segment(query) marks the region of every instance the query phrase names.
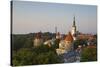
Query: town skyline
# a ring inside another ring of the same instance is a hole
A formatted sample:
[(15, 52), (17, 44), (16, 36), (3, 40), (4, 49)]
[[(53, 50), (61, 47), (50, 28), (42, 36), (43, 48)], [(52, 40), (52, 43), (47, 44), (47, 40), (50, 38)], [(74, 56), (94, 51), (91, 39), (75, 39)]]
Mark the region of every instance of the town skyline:
[(97, 34), (97, 7), (92, 5), (93, 6), (85, 5), (80, 5), (70, 4), (66, 4), (50, 3), (36, 2), (32, 2), (18, 1), (14, 1), (13, 4), (13, 11), (12, 32), (14, 34), (24, 34), (38, 32), (40, 31), (45, 32), (50, 32), (55, 33), (55, 27), (57, 27), (57, 31), (61, 33), (61, 34), (65, 34), (69, 32), (71, 29), (73, 22), (73, 18), (75, 15), (75, 20), (77, 28), (77, 31), (84, 33), (95, 34)]

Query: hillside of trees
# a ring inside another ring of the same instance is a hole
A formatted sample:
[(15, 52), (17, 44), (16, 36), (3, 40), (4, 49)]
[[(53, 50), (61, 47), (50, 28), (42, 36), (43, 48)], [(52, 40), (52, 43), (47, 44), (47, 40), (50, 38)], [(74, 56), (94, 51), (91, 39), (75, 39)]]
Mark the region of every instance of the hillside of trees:
[[(45, 64), (51, 64), (62, 63), (62, 61), (58, 55), (57, 56), (55, 49), (58, 47), (56, 46), (48, 47), (48, 46), (41, 44), (42, 45), (38, 47), (34, 47), (33, 45), (33, 41), (35, 34), (24, 34), (26, 35), (22, 34), (15, 34), (17, 35), (12, 35), (12, 43), (11, 41), (12, 50), (11, 48), (12, 54), (11, 59), (12, 57), (11, 61), (12, 59), (11, 65), (14, 66), (30, 65), (34, 65)], [(55, 36), (52, 34), (47, 32), (47, 33), (44, 33), (44, 35), (47, 34), (45, 35), (50, 36), (47, 38), (51, 38), (49, 37), (51, 36)], [(54, 42), (57, 43), (57, 41)]]

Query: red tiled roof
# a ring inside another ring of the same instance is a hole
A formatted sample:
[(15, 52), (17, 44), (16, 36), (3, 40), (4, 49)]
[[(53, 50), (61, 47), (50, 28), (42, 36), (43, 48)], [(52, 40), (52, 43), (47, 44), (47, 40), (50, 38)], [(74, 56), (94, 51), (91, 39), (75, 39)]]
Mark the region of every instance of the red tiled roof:
[(72, 43), (73, 39), (73, 38), (70, 32), (69, 32), (67, 36), (65, 38), (66, 41), (71, 41)]

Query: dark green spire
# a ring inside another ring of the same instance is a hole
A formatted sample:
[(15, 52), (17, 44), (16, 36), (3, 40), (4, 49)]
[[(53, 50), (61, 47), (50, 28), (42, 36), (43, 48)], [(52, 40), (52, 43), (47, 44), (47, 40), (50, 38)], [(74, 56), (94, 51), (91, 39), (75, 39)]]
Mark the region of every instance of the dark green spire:
[(74, 15), (73, 26), (75, 26), (75, 17)]

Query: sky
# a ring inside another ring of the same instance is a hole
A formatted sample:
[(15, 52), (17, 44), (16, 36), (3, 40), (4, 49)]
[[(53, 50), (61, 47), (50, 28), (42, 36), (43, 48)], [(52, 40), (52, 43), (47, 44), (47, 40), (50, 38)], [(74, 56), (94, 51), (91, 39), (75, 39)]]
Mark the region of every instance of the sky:
[(93, 5), (83, 5), (71, 4), (51, 3), (39, 2), (18, 1), (13, 1), (13, 6), (12, 21), (13, 19), (12, 24), (12, 33), (15, 34), (22, 34), (35, 33), (40, 31), (43, 32), (50, 32), (55, 33), (55, 27), (57, 27), (57, 31), (61, 33), (61, 34), (65, 34), (69, 32), (70, 30), (71, 32), (73, 21), (74, 16), (75, 16), (75, 20), (77, 29), (77, 31), (84, 33), (92, 34), (96, 34), (97, 32), (97, 6)]

